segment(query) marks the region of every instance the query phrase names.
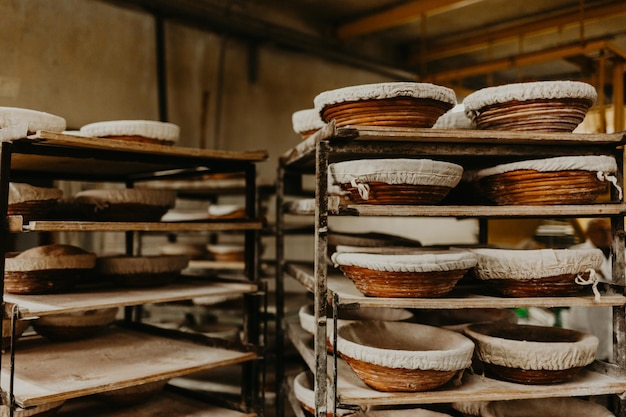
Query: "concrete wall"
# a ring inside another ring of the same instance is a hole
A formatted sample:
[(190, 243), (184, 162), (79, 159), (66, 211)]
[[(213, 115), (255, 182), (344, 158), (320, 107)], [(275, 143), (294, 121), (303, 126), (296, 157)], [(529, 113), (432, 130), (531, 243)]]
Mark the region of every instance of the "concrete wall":
[[(131, 10), (94, 0), (0, 0), (0, 54), (3, 64), (0, 68), (0, 106), (24, 107), (45, 111), (65, 117), (69, 128), (75, 129), (89, 122), (117, 119), (159, 119), (155, 43), (155, 22), (151, 16), (139, 10)], [(270, 155), (269, 161), (257, 165), (261, 181), (272, 181), (275, 176), (278, 156), (301, 140), (292, 130), (291, 116), (294, 111), (312, 107), (314, 96), (322, 91), (357, 84), (392, 81), (370, 72), (334, 63), (296, 51), (280, 49), (273, 45), (258, 45), (255, 61), (250, 61), (249, 45), (241, 40), (224, 37), (175, 22), (165, 22), (169, 120), (181, 126), (180, 146), (218, 148), (230, 150), (267, 149)], [(336, 229), (349, 230), (356, 226), (366, 231), (386, 231), (420, 239), (426, 244), (474, 242), (476, 232), (475, 223), (437, 220), (376, 219), (337, 219)], [(311, 249), (302, 244), (300, 252), (306, 257), (311, 256)]]

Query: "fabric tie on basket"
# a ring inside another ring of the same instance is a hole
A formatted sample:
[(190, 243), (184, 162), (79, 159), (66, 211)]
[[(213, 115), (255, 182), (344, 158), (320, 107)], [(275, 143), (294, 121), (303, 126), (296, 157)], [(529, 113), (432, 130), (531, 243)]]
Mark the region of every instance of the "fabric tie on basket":
[(368, 200), (369, 196), (370, 188), (368, 184), (364, 183), (357, 182), (357, 181), (356, 177), (350, 181), (350, 184), (358, 190), (359, 194), (363, 200)]
[(598, 171), (596, 174), (598, 179), (601, 181), (607, 181), (611, 183), (615, 187), (618, 192), (619, 199), (621, 200), (623, 196), (623, 192), (621, 187), (617, 184), (617, 180), (616, 176), (609, 173), (601, 172), (603, 171)]
[(590, 268), (586, 270), (585, 269), (584, 273), (588, 273), (589, 275), (587, 279), (584, 278), (584, 274), (578, 274), (575, 279), (575, 283), (579, 285), (592, 285), (592, 290), (594, 294), (595, 301), (600, 301), (601, 297), (599, 290), (597, 288), (599, 280), (598, 275), (594, 269)]

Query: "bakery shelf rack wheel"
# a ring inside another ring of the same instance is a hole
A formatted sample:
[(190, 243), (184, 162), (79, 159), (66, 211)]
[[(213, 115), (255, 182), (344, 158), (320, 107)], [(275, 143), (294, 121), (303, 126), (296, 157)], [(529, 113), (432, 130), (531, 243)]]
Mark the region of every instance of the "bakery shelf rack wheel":
[[(125, 390), (141, 392), (152, 386), (162, 387), (169, 380), (201, 371), (215, 370), (227, 366), (240, 366), (243, 377), (238, 398), (218, 403), (210, 401), (209, 395), (193, 399), (189, 391), (170, 385), (159, 399), (159, 410), (173, 407), (172, 416), (204, 410), (211, 415), (247, 416), (263, 414), (261, 380), (264, 373), (264, 342), (261, 336), (264, 302), (263, 286), (258, 277), (258, 235), (264, 225), (257, 212), (256, 164), (268, 158), (265, 150), (235, 152), (91, 138), (47, 131), (38, 132), (2, 140), (0, 163), (0, 216), (3, 220), (0, 266), (5, 272), (5, 256), (10, 248), (7, 237), (21, 233), (42, 232), (51, 234), (69, 232), (115, 232), (125, 234), (126, 257), (135, 255), (137, 235), (144, 232), (175, 233), (199, 232), (214, 233), (229, 231), (243, 234), (245, 242), (244, 271), (240, 279), (220, 281), (183, 277), (165, 285), (128, 288), (105, 286), (86, 287), (77, 292), (24, 295), (4, 292), (2, 301), (6, 316), (12, 319), (6, 326), (14, 329), (18, 321), (62, 314), (70, 315), (97, 309), (121, 308), (125, 316), (97, 337), (56, 343), (37, 337), (17, 340), (15, 332), (2, 358), (1, 384), (4, 403), (12, 415), (26, 408), (58, 403), (63, 405), (59, 415), (64, 415), (64, 406), (69, 415), (116, 415), (113, 410), (103, 414), (85, 398), (104, 397), (112, 399)], [(208, 173), (243, 173), (245, 212), (242, 219), (181, 222), (143, 221), (137, 218), (132, 221), (64, 218), (24, 220), (23, 216), (8, 216), (8, 194), (10, 182), (47, 181), (62, 180), (88, 182), (119, 183), (130, 189), (135, 183), (197, 174), (199, 170)], [(234, 343), (170, 329), (160, 328), (141, 322), (141, 307), (150, 304), (184, 301), (204, 297), (234, 297), (243, 297), (242, 320), (244, 324), (241, 340)], [(156, 406), (146, 402), (147, 409)]]
[[(313, 135), (297, 144), (280, 157), (277, 187), (277, 299), (279, 337), (289, 339), (300, 353), (315, 377), (315, 417), (326, 416), (327, 412), (387, 407), (432, 404), (443, 405), (457, 401), (473, 402), (546, 397), (569, 397), (603, 395), (616, 399), (626, 390), (626, 345), (623, 339), (625, 325), (624, 268), (624, 215), (626, 207), (617, 187), (611, 187), (609, 201), (586, 204), (551, 204), (498, 205), (450, 199), (436, 204), (374, 204), (346, 202), (343, 196), (329, 195), (328, 167), (343, 161), (382, 158), (431, 158), (456, 163), (467, 169), (529, 159), (557, 157), (609, 155), (617, 160), (616, 185), (622, 185), (624, 131), (608, 134), (579, 134), (569, 133), (457, 130), (364, 126), (337, 126), (331, 121)], [(602, 217), (610, 218), (614, 234), (613, 245), (613, 285), (597, 299), (594, 295), (504, 297), (491, 294), (453, 292), (444, 297), (409, 297), (365, 296), (340, 272), (334, 272), (329, 261), (329, 220), (330, 216), (372, 216), (474, 218), (480, 222), (479, 243), (486, 244), (488, 219), (506, 218), (557, 218)], [(337, 352), (337, 318), (342, 311), (363, 308), (397, 308), (419, 310), (431, 309), (440, 310), (534, 307), (599, 306), (612, 307), (614, 314), (614, 361), (595, 361), (572, 381), (546, 386), (514, 384), (466, 372), (459, 386), (416, 392), (387, 392), (367, 387), (336, 353), (329, 353), (328, 338), (331, 334), (331, 352)], [(314, 217), (314, 261), (310, 264), (291, 262), (284, 257), (289, 219), (299, 215)], [(297, 319), (287, 318), (284, 313), (283, 287), (286, 277), (296, 278), (314, 297), (314, 334), (303, 330)], [(316, 186), (314, 199), (303, 197), (303, 179), (312, 177)], [(290, 390), (285, 378), (278, 382), (277, 389)], [(616, 404), (623, 416), (624, 408), (617, 399)]]

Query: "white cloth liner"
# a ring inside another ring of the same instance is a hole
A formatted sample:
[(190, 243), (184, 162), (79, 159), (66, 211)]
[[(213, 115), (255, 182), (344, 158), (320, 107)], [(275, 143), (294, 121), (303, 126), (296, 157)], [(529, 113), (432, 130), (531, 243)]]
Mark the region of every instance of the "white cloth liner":
[(320, 93), (314, 99), (314, 107), (319, 113), (327, 106), (339, 103), (367, 100), (386, 99), (400, 97), (423, 98), (432, 99), (448, 103), (452, 106), (457, 103), (455, 91), (450, 88), (429, 83), (409, 82), (389, 82), (385, 83), (379, 83), (358, 85), (345, 87)]
[(9, 193), (8, 200), (9, 204), (13, 204), (31, 201), (54, 200), (60, 199), (63, 195), (63, 191), (57, 188), (39, 187), (24, 183), (19, 183), (9, 182)]
[(580, 334), (580, 338), (574, 342), (542, 342), (507, 339), (495, 336), (491, 336), (475, 331), (472, 325), (465, 329), (465, 334), (475, 341), (476, 346), (475, 351), (481, 361), (492, 364), (510, 368), (517, 368), (527, 370), (564, 370), (587, 365), (594, 361), (599, 341), (597, 337), (591, 334), (566, 329), (562, 330)]
[(85, 125), (80, 128), (80, 133), (90, 137), (125, 136), (140, 136), (148, 138), (170, 141), (174, 142), (178, 141), (180, 133), (180, 127), (172, 123), (148, 120), (115, 120), (98, 122)]
[(337, 348), (340, 353), (356, 360), (385, 367), (419, 370), (453, 371), (465, 369), (470, 366), (475, 344), (468, 338), (456, 332), (436, 327), (412, 323), (380, 321), (363, 321), (346, 324), (337, 330)]
[(478, 90), (468, 95), (463, 101), (466, 113), (470, 119), (475, 119), (476, 113), (486, 106), (513, 101), (523, 101), (539, 99), (579, 98), (588, 100), (593, 104), (597, 99), (597, 93), (595, 88), (591, 85), (583, 82), (575, 81), (562, 80), (560, 81), (542, 81), (522, 83), (514, 83), (498, 86), (489, 87)]
[(589, 156), (570, 156), (531, 160), (527, 160), (498, 165), (488, 168), (472, 171), (466, 171), (463, 176), (464, 181), (477, 181), (485, 177), (521, 170), (533, 170), (541, 172), (555, 172), (569, 170), (595, 171), (598, 179), (601, 181), (609, 181), (617, 189), (620, 200), (622, 197), (622, 189), (617, 183), (617, 179), (615, 175), (617, 168), (617, 164), (614, 157), (601, 155), (597, 156), (591, 155)]
[(473, 268), (477, 262), (477, 258), (472, 252), (466, 251), (446, 251), (434, 252), (419, 254), (386, 254), (364, 253), (335, 252), (331, 257), (332, 262), (337, 266), (355, 266), (379, 271), (398, 272), (433, 272), (448, 271)]
[(292, 114), (292, 125), (293, 129), (296, 133), (300, 134), (312, 131), (316, 131), (320, 129), (325, 126), (325, 122), (321, 118), (318, 110), (314, 108), (310, 108), (297, 111)]
[(468, 118), (464, 111), (454, 111), (450, 110), (441, 116), (439, 118), (432, 127), (434, 129), (472, 129), (473, 125), (472, 120)]
[(28, 132), (35, 132), (41, 130), (56, 132), (63, 132), (66, 128), (66, 120), (62, 117), (48, 113), (35, 110), (11, 107), (0, 107), (0, 128), (5, 128), (13, 126), (21, 126), (26, 125)]
[(396, 159), (368, 159), (347, 161), (329, 164), (328, 169), (334, 184), (346, 184), (350, 183), (353, 187), (357, 187), (361, 196), (366, 201), (369, 197), (369, 182), (380, 182), (390, 184), (400, 184), (440, 186), (453, 188), (460, 182), (464, 169), (459, 165), (448, 162), (425, 159), (414, 159), (398, 158)]

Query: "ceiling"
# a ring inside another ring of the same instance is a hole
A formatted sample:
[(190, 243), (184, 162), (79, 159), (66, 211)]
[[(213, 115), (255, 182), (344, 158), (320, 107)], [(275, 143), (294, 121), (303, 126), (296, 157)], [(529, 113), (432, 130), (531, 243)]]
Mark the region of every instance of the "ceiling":
[(125, 6), (140, 7), (164, 18), (180, 21), (228, 36), (246, 39), (253, 45), (268, 43), (313, 54), (339, 62), (368, 69), (399, 79), (409, 79), (453, 86), (459, 91), (470, 91), (490, 85), (531, 80), (576, 79), (605, 84), (608, 96), (616, 77), (623, 77), (623, 63), (626, 58), (626, 0), (620, 0), (345, 0), (105, 0)]

